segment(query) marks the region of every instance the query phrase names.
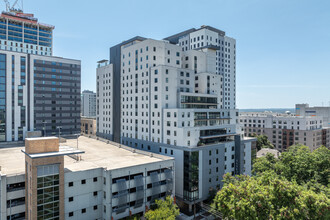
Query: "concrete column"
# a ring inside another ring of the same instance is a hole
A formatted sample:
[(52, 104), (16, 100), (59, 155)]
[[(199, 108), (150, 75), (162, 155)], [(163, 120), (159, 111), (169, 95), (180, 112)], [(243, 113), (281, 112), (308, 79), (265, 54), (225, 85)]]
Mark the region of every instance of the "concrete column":
[(6, 200), (7, 196), (6, 189), (6, 177), (5, 175), (1, 175), (1, 171), (0, 174), (0, 219), (7, 219), (7, 215)]

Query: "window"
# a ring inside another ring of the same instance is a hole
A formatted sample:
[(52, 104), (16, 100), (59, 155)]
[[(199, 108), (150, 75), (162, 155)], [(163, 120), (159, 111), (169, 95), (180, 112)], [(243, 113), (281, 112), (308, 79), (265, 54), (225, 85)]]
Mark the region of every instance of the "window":
[(69, 182), (68, 185), (69, 187), (73, 187), (73, 182)]
[(98, 206), (96, 205), (92, 208), (95, 210), (99, 209), (98, 208)]
[(85, 180), (81, 180), (81, 184), (86, 184), (86, 180), (84, 179)]
[(69, 197), (69, 202), (73, 202), (74, 198), (73, 197)]
[(97, 196), (98, 194), (97, 190), (96, 192), (95, 190), (93, 193), (93, 196)]
[(93, 182), (97, 182), (97, 177), (94, 177), (93, 180)]
[(69, 212), (69, 217), (72, 217), (74, 215), (73, 212)]
[(86, 208), (83, 208), (81, 211), (81, 213), (86, 213)]

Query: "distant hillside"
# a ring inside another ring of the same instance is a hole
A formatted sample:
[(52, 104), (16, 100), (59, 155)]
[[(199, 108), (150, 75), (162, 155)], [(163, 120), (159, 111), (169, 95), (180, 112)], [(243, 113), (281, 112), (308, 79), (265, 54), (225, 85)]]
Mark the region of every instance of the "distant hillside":
[(291, 113), (295, 113), (295, 109), (293, 108), (266, 108), (264, 109), (239, 109), (239, 112), (261, 112), (270, 111), (280, 113), (285, 113), (286, 111), (290, 111)]

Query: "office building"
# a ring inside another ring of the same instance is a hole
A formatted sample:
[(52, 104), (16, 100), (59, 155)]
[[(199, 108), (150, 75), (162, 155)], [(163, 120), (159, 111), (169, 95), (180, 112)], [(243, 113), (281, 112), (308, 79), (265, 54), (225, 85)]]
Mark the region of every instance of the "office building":
[(330, 106), (325, 107), (321, 106), (316, 107), (310, 107), (309, 104), (296, 104), (296, 115), (299, 116), (306, 117), (304, 116), (309, 116), (313, 117), (314, 116), (318, 116), (323, 118), (323, 127), (330, 127)]
[(55, 27), (51, 25), (40, 23), (37, 18), (35, 18), (33, 14), (24, 13), (20, 11), (11, 11), (7, 12), (2, 12), (0, 16), (0, 49), (4, 50), (34, 54), (41, 55), (52, 56), (53, 52), (53, 30)]
[[(223, 98), (229, 94), (223, 94), (224, 80), (225, 76), (219, 73), (217, 58), (219, 47), (216, 43), (221, 42), (222, 38), (212, 39), (213, 44), (206, 44), (201, 47), (188, 50), (174, 40), (156, 40), (136, 37), (110, 48), (110, 63), (107, 59), (99, 61), (97, 71), (97, 135), (139, 149), (171, 156), (176, 159), (176, 197), (192, 209), (193, 203), (207, 199), (210, 191), (220, 187), (223, 174), (229, 172), (235, 174), (245, 173), (250, 175), (251, 169), (251, 142), (255, 139), (243, 139), (237, 126), (238, 122), (238, 110), (234, 109), (234, 102), (224, 104)], [(203, 39), (211, 39), (206, 30)], [(201, 28), (207, 30), (211, 28), (206, 26)], [(232, 41), (230, 47), (234, 47)]]
[(243, 126), (245, 136), (262, 135), (266, 135), (275, 148), (281, 152), (287, 150), (287, 148), (295, 144), (301, 144), (309, 146), (312, 151), (323, 145), (330, 148), (330, 128), (323, 127), (323, 117), (315, 116), (297, 116), (293, 114), (284, 114), (268, 112), (242, 112), (240, 115), (240, 122)]
[(26, 138), (25, 146), (6, 148), (0, 148), (1, 169), (0, 174), (0, 219), (78, 219), (82, 220), (99, 219), (119, 219), (137, 214), (143, 214), (155, 200), (174, 194), (174, 159), (169, 157), (137, 150), (122, 145), (104, 142), (84, 137), (79, 137), (79, 150), (75, 139), (69, 140), (59, 146), (58, 138), (51, 137), (43, 138)]
[(82, 116), (89, 117), (96, 117), (96, 93), (92, 92), (94, 91), (85, 90), (82, 92), (81, 99), (81, 110)]
[(60, 132), (64, 135), (80, 133), (80, 89), (81, 61), (52, 56), (52, 34), (53, 26), (38, 23), (36, 18), (32, 15), (21, 12), (3, 12), (0, 18), (0, 126), (0, 142), (9, 141), (17, 141), (24, 140), (26, 132), (39, 130), (43, 131), (43, 135), (54, 135)]
[(1, 122), (0, 129), (0, 141), (16, 141), (24, 139), (27, 131), (32, 131), (39, 130), (44, 132), (44, 135), (53, 135), (58, 134), (58, 126), (61, 126), (61, 134), (73, 134), (80, 133), (80, 61), (51, 56), (45, 56), (0, 50), (0, 118)]

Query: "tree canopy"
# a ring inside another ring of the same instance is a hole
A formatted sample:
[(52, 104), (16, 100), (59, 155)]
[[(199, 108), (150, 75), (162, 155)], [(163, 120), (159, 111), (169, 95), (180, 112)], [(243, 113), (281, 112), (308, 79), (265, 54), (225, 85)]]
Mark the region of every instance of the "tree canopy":
[(330, 192), (329, 188), (330, 168), (330, 150), (325, 147), (321, 147), (311, 152), (308, 147), (301, 145), (294, 145), (289, 148), (287, 152), (283, 152), (277, 160), (272, 153), (257, 159), (253, 166), (253, 172), (254, 176), (250, 177), (241, 175), (233, 177), (229, 175), (224, 176), (224, 184), (221, 190), (217, 194), (214, 200), (214, 209), (221, 212), (226, 218), (241, 219), (330, 219)]
[(162, 220), (166, 219), (167, 220), (175, 220), (176, 216), (177, 216), (180, 214), (179, 210), (177, 206), (174, 202), (172, 198), (169, 196), (164, 200), (156, 200), (156, 207), (153, 209), (152, 209), (145, 213), (145, 218), (148, 220), (153, 220), (157, 219)]
[(268, 154), (264, 157), (258, 158), (253, 165), (253, 173), (260, 176), (263, 172), (272, 171), (290, 181), (295, 181), (299, 184), (305, 184), (311, 181), (319, 183), (327, 187), (329, 183), (330, 173), (330, 150), (323, 146), (311, 152), (307, 146), (301, 145), (294, 145), (289, 148), (287, 152), (283, 152), (277, 160), (272, 154)]
[(323, 193), (317, 193), (297, 184), (296, 182), (292, 182), (271, 173), (265, 173), (262, 175), (251, 177), (241, 175), (234, 177), (225, 174), (223, 188), (218, 192), (214, 200), (213, 206), (216, 210), (221, 212), (226, 218), (233, 219), (263, 219), (267, 220), (272, 219), (330, 219), (330, 199)]

